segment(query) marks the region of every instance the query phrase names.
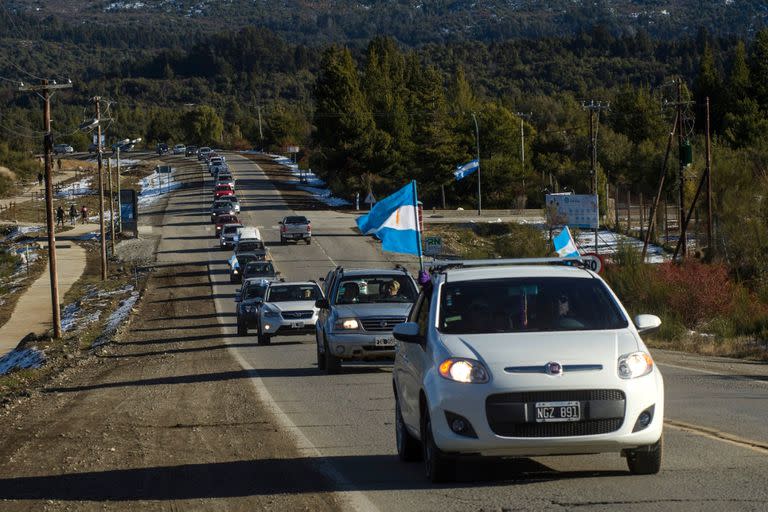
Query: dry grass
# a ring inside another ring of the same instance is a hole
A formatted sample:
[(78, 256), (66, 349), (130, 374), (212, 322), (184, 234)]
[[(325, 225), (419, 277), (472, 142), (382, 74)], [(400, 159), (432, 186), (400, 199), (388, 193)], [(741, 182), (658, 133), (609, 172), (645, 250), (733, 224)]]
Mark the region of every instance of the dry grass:
[(737, 337), (722, 339), (718, 339), (712, 336), (704, 336), (697, 334), (691, 334), (677, 339), (660, 339), (654, 336), (649, 336), (644, 339), (648, 347), (703, 355), (746, 359), (760, 361), (768, 361), (768, 343), (745, 337)]

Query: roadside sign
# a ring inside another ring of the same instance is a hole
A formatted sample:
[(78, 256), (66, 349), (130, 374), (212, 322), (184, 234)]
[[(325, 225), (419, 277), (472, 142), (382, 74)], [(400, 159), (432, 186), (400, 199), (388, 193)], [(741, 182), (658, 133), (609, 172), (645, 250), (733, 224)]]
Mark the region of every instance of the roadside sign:
[(566, 226), (593, 229), (598, 228), (599, 222), (598, 199), (596, 195), (560, 194), (547, 194), (545, 199), (547, 222), (549, 226)]
[(367, 204), (371, 204), (371, 205), (376, 203), (376, 200), (372, 192), (369, 192), (364, 201)]
[(157, 167), (157, 172), (160, 173), (172, 173), (172, 166), (162, 165)]
[(441, 237), (424, 237), (424, 254), (428, 256), (437, 256), (443, 253), (443, 243)]
[(287, 146), (287, 152), (290, 153), (299, 153), (299, 147), (297, 146)]
[(583, 261), (586, 268), (598, 274), (601, 273), (604, 266), (603, 258), (599, 254), (593, 253), (588, 253), (581, 256), (582, 261)]

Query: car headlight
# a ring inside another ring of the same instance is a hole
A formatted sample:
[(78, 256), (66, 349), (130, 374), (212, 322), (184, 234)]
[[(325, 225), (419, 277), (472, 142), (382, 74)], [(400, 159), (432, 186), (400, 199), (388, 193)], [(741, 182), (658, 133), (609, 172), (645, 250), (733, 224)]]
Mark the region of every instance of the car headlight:
[(353, 318), (338, 318), (334, 324), (334, 328), (338, 330), (356, 330), (360, 328), (360, 324), (357, 319)]
[(632, 379), (646, 375), (652, 371), (654, 363), (650, 355), (645, 352), (640, 351), (623, 355), (618, 359), (618, 364), (617, 368), (619, 377), (625, 379)]
[(233, 273), (236, 274), (238, 274), (239, 273), (237, 269), (235, 269), (237, 268), (233, 269)]
[(476, 360), (460, 358), (450, 358), (443, 361), (439, 366), (439, 373), (441, 377), (457, 382), (466, 383), (485, 383), (489, 381), (489, 373), (482, 363)]

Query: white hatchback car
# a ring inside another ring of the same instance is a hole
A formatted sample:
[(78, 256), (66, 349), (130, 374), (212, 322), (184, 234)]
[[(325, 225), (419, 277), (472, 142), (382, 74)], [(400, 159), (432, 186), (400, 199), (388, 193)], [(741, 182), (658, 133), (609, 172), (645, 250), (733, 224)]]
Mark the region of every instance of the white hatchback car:
[(562, 263), (558, 265), (531, 264), (525, 260), (449, 262), (433, 267), (432, 282), (425, 285), (406, 322), (395, 327), (393, 335), (399, 341), (393, 372), (396, 413), (397, 452), (402, 460), (424, 459), (427, 477), (434, 481), (450, 480), (460, 455), (507, 456), (513, 457), (618, 452), (626, 457), (630, 471), (636, 474), (657, 474), (661, 465), (664, 394), (662, 378), (639, 334), (660, 327), (659, 317), (639, 314), (633, 324), (616, 296), (599, 276), (583, 268), (562, 265), (563, 260), (541, 259), (537, 263)]

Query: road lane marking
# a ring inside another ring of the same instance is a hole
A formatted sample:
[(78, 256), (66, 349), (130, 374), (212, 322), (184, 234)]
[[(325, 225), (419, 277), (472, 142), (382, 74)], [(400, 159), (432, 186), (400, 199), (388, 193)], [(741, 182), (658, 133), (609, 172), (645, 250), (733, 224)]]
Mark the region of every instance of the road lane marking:
[(664, 423), (668, 426), (675, 429), (719, 441), (745, 448), (768, 456), (768, 443), (765, 443), (744, 438), (714, 429), (676, 420), (665, 419)]
[(657, 366), (663, 366), (700, 373), (712, 375), (730, 377), (734, 378), (738, 380), (768, 385), (768, 381), (764, 381), (746, 376), (736, 375), (727, 373), (682, 366), (673, 364), (665, 363), (660, 363), (656, 362)]

